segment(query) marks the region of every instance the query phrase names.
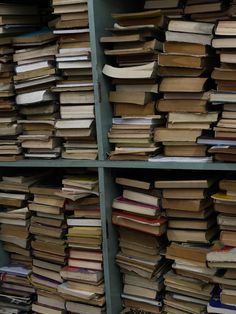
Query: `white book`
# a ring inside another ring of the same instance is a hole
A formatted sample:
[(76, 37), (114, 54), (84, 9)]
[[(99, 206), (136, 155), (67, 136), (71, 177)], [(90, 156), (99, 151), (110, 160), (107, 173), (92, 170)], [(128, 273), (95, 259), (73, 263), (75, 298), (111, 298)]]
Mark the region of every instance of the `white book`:
[(94, 120), (95, 119), (80, 119), (72, 120), (67, 119), (69, 120), (58, 120), (55, 125), (56, 129), (83, 129), (90, 128)]
[(236, 262), (236, 248), (230, 248), (232, 249), (219, 251), (213, 252), (215, 251), (207, 253), (207, 261), (210, 262)]
[(115, 78), (132, 79), (139, 79), (152, 78), (156, 73), (157, 68), (157, 64), (154, 60), (154, 62), (139, 66), (127, 67), (121, 68), (113, 67), (109, 65), (106, 64), (103, 69), (103, 74), (104, 74), (109, 77)]
[(24, 200), (28, 199), (27, 195), (26, 194), (22, 194), (6, 193), (0, 193), (0, 198), (6, 198), (13, 199)]
[(58, 68), (61, 69), (77, 69), (92, 68), (92, 63), (90, 61), (86, 61), (80, 62), (76, 61), (78, 62), (58, 62)]
[(56, 158), (60, 156), (60, 153), (37, 153), (39, 154), (35, 153), (25, 153), (24, 156), (30, 158), (45, 158), (47, 159)]
[(234, 92), (212, 92), (210, 95), (210, 102), (217, 103), (236, 103), (236, 93)]
[(49, 67), (51, 64), (51, 63), (47, 61), (43, 61), (41, 62), (31, 63), (23, 65), (19, 65), (15, 67), (16, 73), (21, 73), (34, 70), (45, 68)]
[(61, 57), (63, 56), (58, 56), (56, 59), (57, 62), (62, 62), (77, 61), (86, 61), (90, 60), (90, 57), (88, 56), (69, 56)]
[(74, 34), (89, 33), (89, 29), (88, 28), (86, 29), (57, 29), (53, 31), (53, 33), (58, 35), (63, 34)]
[(169, 22), (168, 29), (169, 31), (180, 32), (198, 34), (207, 34), (211, 35), (213, 31), (213, 29), (215, 25), (214, 23), (208, 23), (200, 22), (188, 21), (176, 20), (172, 20)]
[(132, 124), (137, 125), (135, 124), (142, 125), (155, 125), (156, 122), (160, 120), (159, 119), (153, 118), (144, 117), (142, 118), (113, 118), (112, 121), (113, 124), (121, 124), (125, 125), (128, 124)]
[(60, 51), (59, 52), (60, 54), (79, 53), (91, 52), (91, 48), (62, 48), (58, 50)]
[(149, 161), (152, 162), (175, 162), (190, 163), (194, 162), (199, 163), (204, 163), (211, 162), (213, 161), (212, 157), (168, 157), (161, 155), (157, 155), (157, 156), (149, 158)]
[(67, 219), (67, 224), (70, 226), (95, 226), (93, 227), (97, 226), (100, 227), (101, 225), (101, 220), (99, 219), (82, 219), (71, 218)]
[(39, 90), (41, 91), (36, 91), (28, 93), (25, 93), (17, 95), (16, 99), (16, 103), (19, 105), (24, 105), (36, 103), (48, 101), (54, 100), (55, 98), (55, 96), (51, 91), (47, 90)]
[(171, 31), (167, 31), (166, 34), (166, 41), (182, 42), (189, 43), (196, 43), (204, 45), (211, 45), (211, 42), (213, 38), (213, 35), (196, 34), (188, 33), (176, 32)]
[(64, 119), (86, 119), (95, 118), (95, 116), (93, 112), (89, 113), (91, 112), (83, 112), (79, 113), (75, 112), (62, 113), (61, 111), (61, 118)]

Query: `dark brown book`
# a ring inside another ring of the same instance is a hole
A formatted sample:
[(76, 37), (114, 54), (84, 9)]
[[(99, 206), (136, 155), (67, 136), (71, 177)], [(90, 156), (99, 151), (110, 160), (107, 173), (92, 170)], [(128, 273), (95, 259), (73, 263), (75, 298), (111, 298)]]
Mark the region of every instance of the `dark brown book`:
[(201, 145), (196, 145), (176, 146), (172, 145), (172, 146), (165, 145), (164, 148), (164, 152), (165, 156), (186, 157), (201, 157), (206, 156), (207, 148), (207, 146)]
[(176, 53), (184, 55), (194, 55), (205, 56), (207, 55), (209, 51), (209, 47), (199, 44), (179, 42), (165, 42), (164, 45), (164, 52), (166, 53), (170, 53), (174, 54)]
[(163, 112), (182, 112), (187, 113), (185, 112), (199, 113), (203, 113), (207, 112), (207, 101), (203, 100), (189, 100), (185, 99), (181, 100), (175, 99), (160, 99), (157, 103), (156, 107), (158, 111)]
[(204, 68), (207, 64), (207, 59), (204, 57), (193, 56), (187, 55), (181, 55), (175, 54), (177, 55), (171, 54), (160, 54), (159, 57), (158, 62), (159, 66), (174, 67), (180, 67), (193, 68), (200, 69)]
[(155, 115), (155, 104), (154, 102), (150, 102), (145, 105), (139, 106), (141, 105), (122, 103), (114, 103), (114, 116), (140, 116), (151, 115)]

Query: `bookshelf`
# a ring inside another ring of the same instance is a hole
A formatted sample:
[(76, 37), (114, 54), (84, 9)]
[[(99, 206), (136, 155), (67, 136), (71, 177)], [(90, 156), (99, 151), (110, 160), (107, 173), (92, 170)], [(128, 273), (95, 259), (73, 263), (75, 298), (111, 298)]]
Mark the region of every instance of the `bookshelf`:
[(98, 160), (94, 161), (90, 160), (79, 160), (81, 161), (60, 159), (52, 160), (38, 160), (24, 160), (13, 162), (0, 162), (0, 168), (15, 168), (19, 167), (26, 168), (76, 168), (89, 167), (109, 169), (115, 168), (116, 169), (120, 168), (129, 169), (159, 169), (186, 170), (211, 171), (236, 171), (236, 163), (224, 163), (218, 162), (210, 163), (198, 162), (200, 163), (192, 162), (158, 162), (136, 161), (120, 161)]
[[(121, 289), (120, 282), (120, 275), (115, 263), (115, 257), (117, 250), (116, 230), (111, 223), (111, 207), (112, 201), (119, 191), (115, 185), (113, 177), (114, 171), (121, 169), (125, 171), (129, 169), (139, 169), (174, 170), (219, 171), (236, 171), (236, 164), (232, 163), (184, 163), (164, 162), (120, 161), (111, 161), (107, 160), (107, 153), (110, 149), (107, 137), (107, 132), (111, 125), (112, 117), (112, 108), (109, 103), (108, 98), (109, 83), (102, 73), (102, 68), (105, 62), (103, 51), (103, 47), (99, 44), (99, 38), (106, 34), (105, 28), (112, 26), (111, 12), (127, 12), (132, 10), (138, 10), (139, 6), (142, 7), (143, 0), (136, 1), (135, 6), (133, 0), (121, 0), (118, 2), (115, 0), (88, 0), (89, 8), (89, 18), (92, 50), (93, 76), (95, 92), (95, 101), (96, 119), (97, 137), (99, 153), (98, 160), (94, 161), (90, 160), (81, 160), (83, 161), (62, 159), (52, 160), (23, 160), (15, 162), (0, 162), (0, 168), (74, 168), (91, 167), (98, 168), (100, 193), (100, 203), (102, 219), (103, 236), (104, 269), (106, 293), (107, 314), (119, 314), (121, 307), (120, 293)], [(0, 245), (0, 265), (5, 264), (8, 260)]]

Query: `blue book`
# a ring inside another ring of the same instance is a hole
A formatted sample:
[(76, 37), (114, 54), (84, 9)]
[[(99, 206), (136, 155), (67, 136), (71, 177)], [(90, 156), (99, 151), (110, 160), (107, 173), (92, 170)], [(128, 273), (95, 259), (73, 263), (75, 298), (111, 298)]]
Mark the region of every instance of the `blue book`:
[(207, 309), (208, 313), (212, 313), (227, 314), (235, 314), (236, 312), (236, 306), (229, 305), (221, 303), (220, 298), (220, 290), (215, 290), (209, 302)]

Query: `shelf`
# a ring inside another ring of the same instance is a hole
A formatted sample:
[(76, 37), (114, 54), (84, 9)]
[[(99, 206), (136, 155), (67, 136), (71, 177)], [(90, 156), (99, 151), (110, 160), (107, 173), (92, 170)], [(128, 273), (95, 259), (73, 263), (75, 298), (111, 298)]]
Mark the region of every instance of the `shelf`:
[(51, 168), (70, 168), (91, 167), (98, 167), (100, 163), (99, 161), (95, 160), (70, 160), (64, 159), (46, 160), (38, 159), (33, 160), (33, 159), (29, 160), (25, 159), (26, 160), (22, 160), (13, 162), (0, 162), (0, 167), (26, 167)]
[(200, 163), (192, 162), (187, 163), (185, 162), (159, 162), (137, 161), (103, 161), (105, 162), (100, 162), (102, 167), (109, 168), (129, 168), (136, 169), (134, 168), (145, 169), (163, 169), (182, 170), (204, 170), (217, 171), (215, 170), (222, 171), (236, 171), (236, 163), (222, 163), (218, 162), (210, 163)]
[(211, 163), (181, 162), (159, 162), (137, 161), (111, 161), (107, 160), (103, 161), (93, 160), (68, 160), (64, 159), (48, 160), (37, 159), (37, 160), (25, 160), (13, 162), (0, 162), (0, 167), (14, 167), (12, 168), (20, 167), (31, 168), (35, 167), (42, 168), (80, 168), (84, 167), (105, 168), (109, 168), (138, 169), (154, 169), (187, 170), (193, 170), (226, 171), (236, 171), (236, 163), (223, 163), (217, 162)]

